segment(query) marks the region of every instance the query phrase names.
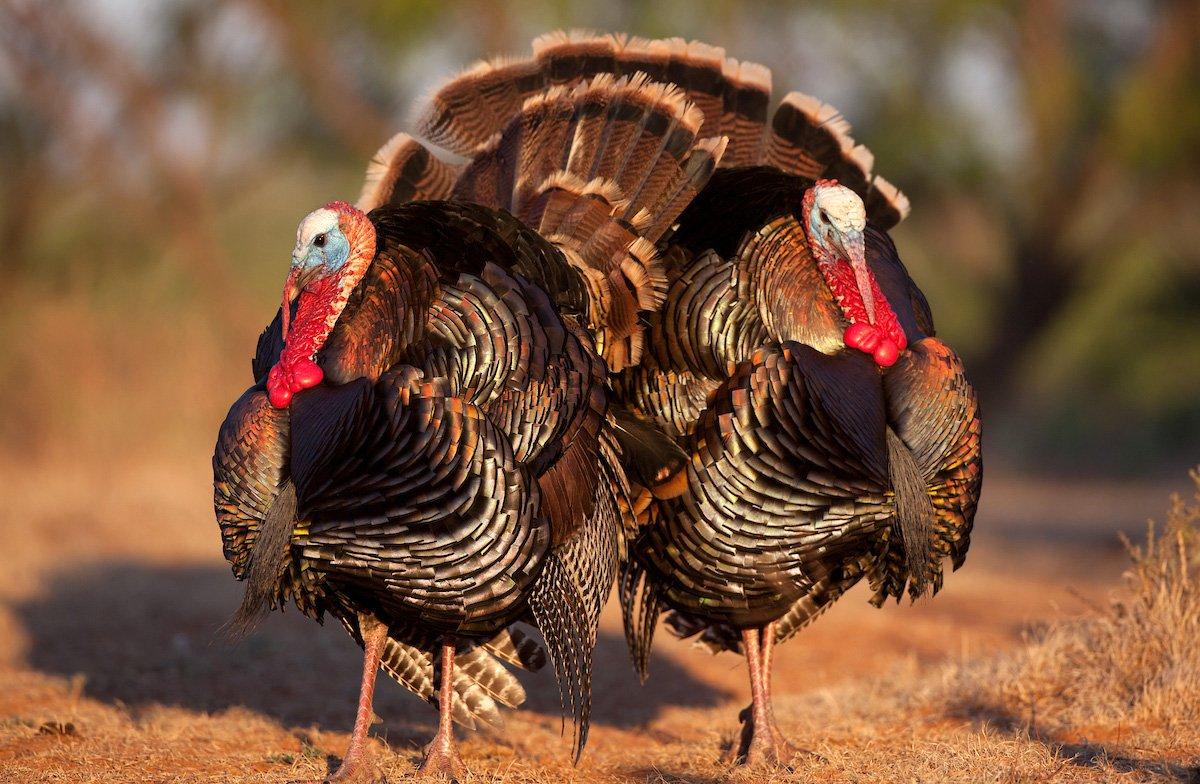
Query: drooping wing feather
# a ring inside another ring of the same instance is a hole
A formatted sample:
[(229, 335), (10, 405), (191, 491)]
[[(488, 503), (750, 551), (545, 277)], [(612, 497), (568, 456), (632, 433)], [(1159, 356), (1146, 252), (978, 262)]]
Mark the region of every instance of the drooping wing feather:
[(290, 475), (295, 484), (304, 488), (318, 481), (333, 467), (330, 462), (354, 450), (359, 424), (368, 416), (374, 401), (373, 385), (367, 378), (360, 378), (343, 385), (320, 385), (297, 396), (291, 408), (290, 463)]
[(965, 375), (961, 360), (947, 345), (935, 338), (926, 338), (911, 346), (884, 378), (889, 416), (897, 433), (910, 448), (926, 482), (937, 515), (935, 555), (950, 557), (955, 568), (959, 568), (965, 558), (982, 480), (981, 425), (976, 395)]
[(232, 406), (219, 431), (213, 458), (214, 482), (214, 503), (225, 556), (232, 566), (234, 575), (241, 580), (249, 570), (251, 554), (262, 522), (287, 479), (289, 420), (287, 412), (271, 406), (262, 387), (255, 386), (246, 391)]

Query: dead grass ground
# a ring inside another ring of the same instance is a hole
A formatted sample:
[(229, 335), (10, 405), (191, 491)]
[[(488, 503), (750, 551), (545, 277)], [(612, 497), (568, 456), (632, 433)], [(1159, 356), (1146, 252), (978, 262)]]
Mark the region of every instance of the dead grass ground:
[[(781, 650), (776, 687), (780, 720), (795, 742), (813, 751), (791, 772), (729, 771), (716, 763), (748, 690), (739, 658), (714, 657), (662, 636), (647, 687), (638, 686), (627, 663), (615, 608), (606, 615), (597, 661), (595, 728), (581, 766), (571, 767), (549, 675), (530, 677), (530, 703), (501, 730), (464, 738), (463, 754), (478, 781), (546, 782), (941, 781), (1200, 781), (1200, 733), (1197, 728), (1196, 586), (1179, 567), (1179, 540), (1167, 537), (1143, 558), (1119, 605), (1110, 603), (1128, 562), (1113, 531), (1138, 532), (1141, 520), (1162, 507), (1163, 486), (1040, 483), (990, 476), (972, 555), (936, 600), (873, 610), (857, 590), (805, 634)], [(0, 782), (277, 782), (322, 775), (346, 742), (357, 684), (358, 651), (338, 629), (318, 627), (292, 613), (272, 618), (260, 633), (234, 650), (210, 641), (240, 595), (222, 559), (208, 508), (207, 464), (201, 456), (157, 465), (145, 459), (49, 468), (8, 463), (0, 515), (0, 548), (7, 566), (0, 584)], [(381, 685), (374, 749), (392, 782), (411, 772), (433, 727), (433, 712), (391, 684)]]

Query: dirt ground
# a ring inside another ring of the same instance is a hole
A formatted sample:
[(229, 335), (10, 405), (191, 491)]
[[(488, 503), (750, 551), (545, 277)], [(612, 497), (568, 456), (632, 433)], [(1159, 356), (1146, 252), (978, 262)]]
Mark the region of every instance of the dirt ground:
[[(1115, 531), (1140, 532), (1147, 517), (1161, 516), (1168, 490), (1186, 490), (1186, 477), (1175, 483), (1110, 484), (1030, 481), (994, 471), (988, 477), (970, 557), (936, 599), (873, 610), (857, 589), (803, 635), (781, 648), (776, 678), (777, 712), (793, 742), (810, 750), (791, 771), (732, 771), (717, 763), (749, 693), (741, 658), (713, 656), (659, 633), (650, 682), (640, 687), (627, 663), (616, 604), (608, 607), (597, 652), (592, 739), (578, 768), (569, 762), (569, 740), (561, 735), (556, 690), (548, 671), (525, 678), (531, 700), (503, 729), (459, 737), (473, 780), (549, 782), (902, 781), (1199, 781), (1197, 735), (1169, 727), (1090, 728), (1068, 733), (1042, 731), (1036, 705), (959, 705), (944, 687), (956, 668), (1019, 647), (1029, 629), (1107, 601), (1126, 565)], [(273, 616), (257, 634), (234, 649), (215, 639), (214, 631), (234, 610), (241, 593), (222, 558), (211, 511), (208, 461), (188, 461), (53, 469), (9, 464), (0, 504), (0, 546), (6, 566), (0, 582), (0, 782), (279, 782), (324, 775), (344, 750), (358, 684), (359, 651), (338, 627), (320, 628), (295, 612)], [(411, 774), (436, 720), (433, 711), (385, 679), (380, 681), (373, 751), (390, 782)]]

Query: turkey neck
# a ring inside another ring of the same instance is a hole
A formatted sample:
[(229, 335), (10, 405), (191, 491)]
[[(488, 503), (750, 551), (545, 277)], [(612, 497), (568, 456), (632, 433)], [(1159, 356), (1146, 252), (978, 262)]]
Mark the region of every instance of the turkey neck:
[(325, 278), (312, 282), (298, 297), (296, 316), (292, 319), (287, 332), (285, 347), (280, 360), (281, 364), (290, 365), (302, 359), (310, 359), (323, 347), (345, 307), (353, 286), (346, 288), (338, 278)]

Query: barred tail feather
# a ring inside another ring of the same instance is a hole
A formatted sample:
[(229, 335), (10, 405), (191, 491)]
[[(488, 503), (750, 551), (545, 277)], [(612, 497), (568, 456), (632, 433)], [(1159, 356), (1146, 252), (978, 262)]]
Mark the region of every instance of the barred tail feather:
[(789, 639), (819, 617), (861, 578), (866, 567), (865, 562), (850, 566), (817, 581), (809, 590), (807, 594), (795, 602), (782, 617), (775, 622), (775, 643), (781, 643)]
[(428, 99), (426, 109), (417, 123), (422, 136), (447, 149), (467, 156), (505, 126), (527, 97), (543, 89), (545, 82), (538, 63), (530, 60), (495, 59), (490, 61), (480, 61), (451, 80)]
[(684, 161), (677, 176), (667, 188), (658, 202), (649, 209), (653, 223), (646, 231), (648, 236), (660, 237), (673, 226), (683, 210), (700, 191), (723, 159), (728, 141), (726, 137), (704, 139), (695, 145)]
[(864, 199), (870, 220), (886, 230), (907, 216), (909, 206), (907, 198), (896, 188), (881, 177), (871, 175), (875, 157), (865, 146), (856, 143), (851, 136), (851, 126), (838, 110), (814, 97), (797, 92), (787, 94), (774, 115), (766, 143), (763, 162), (787, 172), (811, 178), (831, 178), (852, 189)]
[[(505, 636), (503, 632), (487, 644), (456, 653), (453, 686), (455, 691), (450, 714), (456, 723), (468, 729), (475, 729), (482, 723), (498, 727), (503, 725), (503, 716), (498, 707), (518, 708), (525, 701), (526, 694), (522, 685), (493, 655), (490, 645)], [(413, 632), (410, 636), (393, 629), (385, 643), (380, 666), (391, 678), (421, 699), (433, 705), (437, 705), (438, 693), (435, 677), (439, 666), (440, 649), (437, 637)], [(536, 648), (536, 643), (518, 632), (515, 650), (524, 649), (523, 658), (516, 659), (519, 667), (526, 661), (540, 668), (539, 656), (528, 649), (529, 644)], [(335, 613), (347, 631), (361, 644), (361, 637), (356, 620), (349, 614)]]
[(416, 200), (444, 199), (450, 195), (460, 167), (443, 162), (423, 145), (405, 133), (399, 133), (390, 139), (375, 155), (368, 166), (362, 191), (356, 206), (365, 212), (387, 204), (397, 205)]
[(757, 165), (762, 157), (766, 123), (772, 88), (770, 70), (759, 64), (728, 59), (724, 64), (722, 74), (724, 81), (724, 109), (721, 123), (720, 132), (729, 138), (729, 153), (721, 165), (728, 167)]
[(513, 666), (532, 672), (540, 671), (546, 664), (546, 656), (544, 649), (532, 638), (517, 627), (508, 627), (483, 645), (486, 650), (497, 658)]
[(660, 596), (649, 576), (631, 553), (622, 566), (619, 585), (619, 593), (625, 637), (633, 666), (642, 683), (646, 683), (654, 633), (662, 606)]

